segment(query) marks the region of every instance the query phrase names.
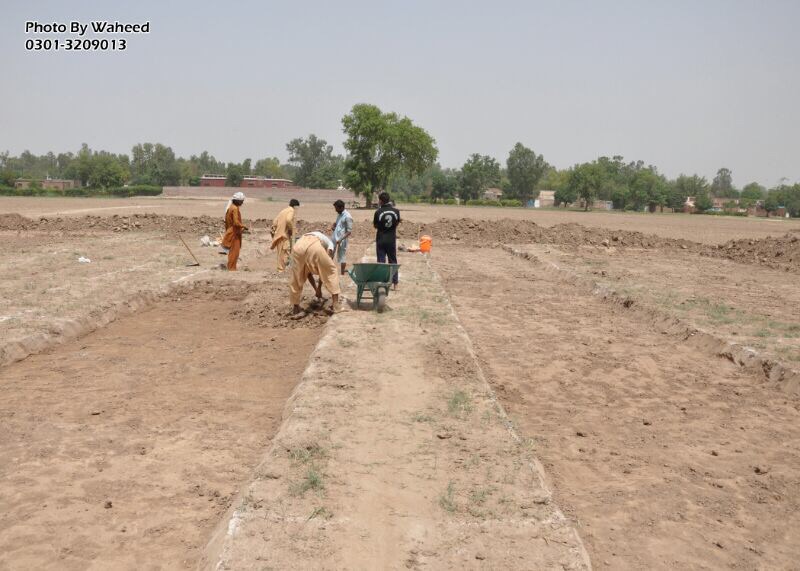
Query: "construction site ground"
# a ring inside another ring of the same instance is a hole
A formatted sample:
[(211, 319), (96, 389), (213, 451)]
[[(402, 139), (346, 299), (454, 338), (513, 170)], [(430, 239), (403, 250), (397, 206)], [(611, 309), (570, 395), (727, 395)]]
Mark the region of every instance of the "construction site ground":
[[(792, 569), (800, 557), (800, 384), (799, 223), (785, 220), (402, 205), (401, 244), (411, 246), (422, 231), (435, 237), (431, 257), (401, 251), (401, 284), (382, 315), (354, 305), (355, 289), (348, 276), (342, 279), (345, 311), (330, 318), (318, 310), (297, 321), (289, 317), (287, 276), (276, 271), (265, 228), (283, 203), (247, 201), (242, 211), (254, 230), (245, 236), (239, 273), (220, 271), (224, 257), (198, 240), (220, 234), (223, 199), (52, 199), (0, 198), (0, 496), (0, 569), (108, 569), (428, 568), (631, 569)], [(358, 210), (348, 261), (373, 260), (369, 211)], [(334, 219), (332, 206), (307, 200), (298, 212), (302, 230), (325, 229)], [(180, 235), (201, 263), (198, 267), (181, 242)]]

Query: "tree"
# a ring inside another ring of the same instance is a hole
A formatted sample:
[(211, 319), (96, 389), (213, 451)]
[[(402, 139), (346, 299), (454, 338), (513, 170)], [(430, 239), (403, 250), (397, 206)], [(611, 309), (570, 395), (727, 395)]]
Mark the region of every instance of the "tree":
[(574, 167), (570, 173), (566, 183), (566, 191), (568, 195), (575, 195), (584, 201), (584, 207), (587, 212), (598, 192), (602, 188), (604, 181), (604, 175), (602, 167), (596, 162), (592, 163), (585, 163)]
[(136, 144), (132, 149), (132, 156), (130, 169), (132, 179), (135, 184), (148, 184), (161, 186), (178, 184), (181, 178), (181, 173), (174, 153), (171, 148), (158, 143)]
[(257, 160), (253, 168), (253, 175), (262, 176), (269, 178), (286, 178), (286, 175), (281, 167), (279, 159), (274, 157)]
[(713, 203), (707, 192), (703, 192), (696, 195), (695, 200), (695, 207), (699, 212), (704, 212), (712, 208)]
[(554, 197), (554, 201), (556, 206), (564, 205), (565, 207), (570, 204), (574, 203), (577, 199), (578, 195), (576, 191), (565, 183), (563, 186), (555, 190)]
[(87, 182), (89, 187), (96, 188), (109, 188), (118, 187), (123, 185), (128, 175), (127, 171), (120, 162), (117, 157), (108, 153), (102, 152), (94, 155), (91, 160), (91, 167)]
[(565, 184), (568, 174), (568, 170), (559, 170), (555, 168), (549, 168), (542, 178), (537, 186), (539, 190), (556, 190), (560, 188)]
[(438, 170), (432, 174), (430, 198), (434, 200), (454, 198), (459, 192), (459, 182), (457, 174), (450, 171)]
[(227, 167), (226, 178), (226, 186), (233, 187), (239, 187), (241, 184), (245, 175), (242, 165), (235, 163), (229, 163)]
[(658, 205), (663, 213), (663, 207), (667, 201), (667, 185), (663, 178), (652, 168), (645, 168), (634, 173), (631, 182), (631, 192), (634, 208), (638, 210), (647, 205), (653, 212)]
[(435, 162), (438, 154), (434, 139), (423, 129), (415, 125), (406, 117), (400, 118), (396, 113), (383, 113), (377, 106), (369, 104), (356, 104), (342, 120), (343, 128), (346, 138), (344, 145), (348, 155), (344, 163), (345, 177), (348, 187), (352, 189), (356, 195), (362, 194), (366, 197), (367, 206), (371, 205), (373, 192), (385, 188), (392, 176), (396, 173), (402, 171), (412, 175), (422, 173)]
[(732, 174), (730, 170), (724, 167), (719, 169), (711, 184), (711, 192), (714, 197), (729, 197), (734, 195), (735, 193), (732, 182)]
[(537, 184), (549, 167), (542, 155), (538, 155), (532, 150), (518, 142), (510, 152), (506, 162), (508, 181), (508, 196), (518, 199), (524, 203), (533, 198)]
[(83, 186), (87, 185), (91, 173), (92, 165), (92, 151), (86, 143), (83, 143), (81, 148), (74, 160), (72, 160), (66, 170), (66, 176), (71, 179), (78, 180)]
[(472, 154), (462, 167), (461, 171), (459, 197), (463, 200), (469, 200), (479, 198), (483, 192), (493, 184), (498, 184), (500, 180), (500, 165), (495, 159), (487, 155)]
[(764, 198), (766, 194), (766, 189), (762, 186), (755, 182), (751, 182), (742, 189), (740, 196), (740, 206), (744, 208), (748, 208)]
[[(670, 206), (676, 209), (680, 209), (690, 196), (695, 199), (695, 207), (700, 209), (697, 205), (697, 199), (703, 197), (708, 198), (709, 185), (705, 178), (695, 174), (691, 176), (680, 174), (672, 184)], [(705, 209), (711, 208), (710, 199)]]
[(306, 138), (297, 138), (287, 143), (286, 148), (290, 155), (289, 162), (297, 167), (294, 180), (301, 186), (309, 188), (330, 188), (336, 185), (338, 180), (342, 177), (342, 168), (343, 158), (333, 155), (333, 147), (324, 140), (319, 138), (312, 133)]

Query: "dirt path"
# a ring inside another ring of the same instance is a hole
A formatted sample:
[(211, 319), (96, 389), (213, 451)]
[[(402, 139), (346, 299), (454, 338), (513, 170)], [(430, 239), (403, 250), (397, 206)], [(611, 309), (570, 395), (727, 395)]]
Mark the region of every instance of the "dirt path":
[(693, 351), (681, 340), (659, 333), (652, 324), (639, 321), (564, 282), (543, 267), (498, 250), (438, 248), (435, 260), (459, 317), (472, 338), (492, 384), (523, 436), (530, 438), (556, 489), (556, 500), (579, 525), (595, 566), (616, 569), (710, 568), (792, 569), (800, 558), (800, 400), (769, 387), (729, 362)]
[(194, 567), (205, 541), (241, 485), (248, 478), (279, 423), (285, 401), (298, 380), (320, 332), (312, 329), (274, 330), (252, 326), (230, 316), (239, 303), (224, 295), (218, 300), (189, 296), (119, 320), (89, 335), (0, 370), (0, 569), (169, 569)]
[(581, 542), (549, 495), (526, 442), (513, 439), (436, 278), (420, 255), (401, 255), (401, 290), (389, 295), (389, 310), (383, 314), (367, 311), (346, 311), (332, 319), (290, 404), (286, 420), (251, 485), (245, 491), (229, 521), (224, 522), (209, 547), (205, 569), (587, 569)]

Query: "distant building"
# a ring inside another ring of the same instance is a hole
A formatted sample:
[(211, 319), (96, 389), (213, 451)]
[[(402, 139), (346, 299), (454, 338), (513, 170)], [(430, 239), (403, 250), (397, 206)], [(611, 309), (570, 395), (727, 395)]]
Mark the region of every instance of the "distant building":
[(80, 187), (80, 182), (74, 180), (45, 178), (37, 180), (33, 179), (19, 179), (15, 181), (15, 188), (22, 189), (28, 189), (35, 181), (42, 189), (58, 190), (63, 191), (69, 189)]
[(598, 199), (593, 202), (592, 207), (593, 209), (604, 210), (613, 210), (613, 201), (601, 200)]
[(550, 190), (541, 190), (537, 199), (538, 205), (537, 207), (543, 208), (546, 207), (553, 207), (555, 204), (555, 200), (554, 196), (556, 191)]
[(483, 196), (484, 199), (487, 200), (497, 201), (501, 199), (503, 194), (502, 190), (498, 188), (489, 188), (484, 191)]
[[(284, 179), (277, 179), (260, 176), (244, 176), (240, 185), (241, 188), (289, 188), (295, 186), (292, 180)], [(223, 187), (228, 186), (226, 182), (227, 178), (225, 175), (205, 174), (200, 179), (200, 187)]]

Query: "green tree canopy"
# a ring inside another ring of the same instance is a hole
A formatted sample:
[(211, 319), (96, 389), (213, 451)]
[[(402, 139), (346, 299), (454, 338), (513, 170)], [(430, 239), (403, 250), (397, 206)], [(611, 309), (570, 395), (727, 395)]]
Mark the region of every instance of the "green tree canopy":
[(228, 163), (226, 170), (226, 185), (230, 187), (239, 187), (241, 184), (245, 175), (250, 173), (245, 173), (243, 165), (235, 163)]
[(362, 194), (366, 197), (367, 205), (371, 204), (373, 192), (385, 188), (394, 174), (402, 170), (411, 175), (420, 174), (435, 162), (438, 154), (434, 139), (422, 128), (414, 125), (407, 117), (400, 118), (396, 113), (384, 113), (377, 106), (369, 104), (358, 104), (342, 119), (343, 129), (346, 136), (344, 146), (348, 154), (344, 166), (346, 183), (357, 195)]
[(262, 176), (270, 178), (287, 178), (281, 166), (280, 160), (276, 157), (270, 157), (261, 159), (256, 162), (253, 168), (253, 175)]
[(763, 199), (766, 195), (766, 188), (755, 182), (751, 182), (742, 189), (740, 196), (740, 205), (745, 208), (752, 206), (758, 201)]
[(135, 145), (132, 150), (130, 170), (132, 181), (136, 184), (149, 184), (161, 186), (170, 185), (176, 185), (180, 183), (181, 173), (175, 155), (172, 149), (159, 143), (146, 143)]
[(577, 165), (573, 168), (568, 177), (565, 188), (568, 195), (575, 195), (584, 201), (585, 210), (588, 210), (605, 181), (604, 170), (602, 166), (596, 162)]
[(297, 138), (287, 143), (286, 148), (290, 155), (289, 162), (296, 166), (294, 181), (301, 186), (309, 188), (335, 188), (338, 180), (342, 178), (342, 169), (343, 161), (342, 157), (333, 155), (333, 147), (324, 140), (312, 134), (305, 138)]
[(487, 155), (480, 155), (476, 153), (471, 155), (461, 169), (460, 186), (459, 195), (462, 200), (478, 199), (482, 193), (492, 185), (499, 184), (501, 175), (498, 161)]
[(718, 170), (712, 182), (710, 190), (714, 197), (732, 197), (737, 194), (733, 187), (732, 180), (732, 172), (728, 169), (723, 167)]
[(508, 182), (509, 180), (507, 196), (521, 200), (524, 203), (535, 196), (535, 191), (538, 183), (549, 167), (542, 155), (538, 155), (532, 150), (518, 142), (510, 152), (506, 163)]
[(102, 152), (94, 155), (90, 161), (90, 169), (87, 182), (89, 187), (98, 188), (110, 188), (122, 186), (127, 178), (128, 172), (119, 161), (117, 157), (108, 153)]

